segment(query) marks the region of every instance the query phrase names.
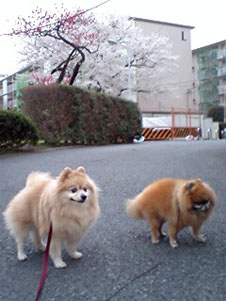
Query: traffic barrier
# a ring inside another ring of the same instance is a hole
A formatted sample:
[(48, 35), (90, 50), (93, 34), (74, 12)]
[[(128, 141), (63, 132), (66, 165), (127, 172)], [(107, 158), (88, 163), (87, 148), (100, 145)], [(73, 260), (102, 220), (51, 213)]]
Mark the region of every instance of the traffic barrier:
[(186, 127), (176, 127), (172, 128), (143, 128), (142, 131), (142, 136), (146, 137), (145, 138), (145, 141), (152, 140), (166, 140), (176, 138), (184, 138), (188, 136), (199, 137), (199, 132), (198, 128)]

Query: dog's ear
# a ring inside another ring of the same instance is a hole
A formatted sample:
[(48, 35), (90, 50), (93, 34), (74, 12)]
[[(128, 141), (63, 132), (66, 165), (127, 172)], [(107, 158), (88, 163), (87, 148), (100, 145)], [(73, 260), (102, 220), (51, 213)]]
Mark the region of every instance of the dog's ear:
[(186, 185), (186, 189), (191, 193), (193, 188), (194, 188), (195, 184), (195, 181), (189, 181)]
[(78, 171), (85, 174), (86, 172), (85, 168), (82, 166), (81, 166), (77, 168), (77, 172)]
[(189, 193), (192, 193), (194, 189), (195, 186), (202, 184), (202, 180), (199, 178), (195, 179), (191, 179), (190, 181), (188, 181), (185, 187), (185, 189), (189, 191)]
[(59, 177), (61, 181), (64, 181), (72, 171), (72, 169), (68, 167), (65, 167), (63, 171), (60, 173)]

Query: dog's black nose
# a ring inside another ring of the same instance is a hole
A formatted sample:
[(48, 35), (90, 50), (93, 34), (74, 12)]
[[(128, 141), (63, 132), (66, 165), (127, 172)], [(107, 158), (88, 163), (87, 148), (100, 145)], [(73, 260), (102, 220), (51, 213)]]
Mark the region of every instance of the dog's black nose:
[(84, 202), (85, 201), (87, 197), (86, 195), (82, 195), (81, 198)]

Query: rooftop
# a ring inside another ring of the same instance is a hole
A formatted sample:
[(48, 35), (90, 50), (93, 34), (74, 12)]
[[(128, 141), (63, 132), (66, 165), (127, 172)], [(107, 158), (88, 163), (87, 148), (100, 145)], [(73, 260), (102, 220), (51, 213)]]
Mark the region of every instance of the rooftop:
[(1, 77), (1, 74), (0, 77), (0, 82), (1, 82), (9, 78), (14, 76), (15, 75), (19, 73), (19, 74), (24, 72), (30, 69), (31, 67), (31, 65), (29, 65), (25, 67), (16, 72), (12, 73), (12, 74)]
[(226, 40), (224, 40), (214, 43), (198, 48), (197, 48), (191, 51), (194, 53), (197, 52), (211, 48), (218, 47), (219, 45), (224, 43), (226, 47)]
[(134, 17), (132, 17), (130, 18), (136, 21), (147, 22), (159, 24), (163, 25), (172, 26), (184, 28), (193, 29), (196, 27), (192, 26), (184, 25), (172, 23), (159, 21), (147, 19), (140, 18)]

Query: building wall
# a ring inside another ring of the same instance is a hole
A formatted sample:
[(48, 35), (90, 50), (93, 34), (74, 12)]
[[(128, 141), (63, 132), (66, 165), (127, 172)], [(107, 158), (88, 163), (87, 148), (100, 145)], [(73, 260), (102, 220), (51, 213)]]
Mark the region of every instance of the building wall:
[[(18, 107), (18, 87), (20, 88), (29, 84), (25, 80), (21, 77), (19, 77), (23, 74), (24, 74), (30, 70), (30, 66), (20, 70), (19, 71), (0, 80), (0, 109), (11, 109), (17, 107)], [(21, 87), (21, 83), (22, 81), (23, 85)]]
[(198, 62), (198, 56), (195, 54), (193, 54), (192, 57), (192, 68), (193, 84), (193, 98), (194, 98), (196, 103), (200, 104), (199, 89), (199, 80), (198, 71), (199, 67)]
[(152, 112), (152, 115), (168, 113), (171, 111), (171, 107), (174, 106), (176, 111), (184, 111), (189, 108), (193, 111), (199, 111), (199, 105), (197, 101), (194, 97), (194, 93), (192, 69), (192, 62), (191, 39), (190, 32), (192, 27), (174, 24), (144, 20), (136, 19), (136, 25), (141, 27), (147, 35), (153, 32), (157, 32), (162, 35), (169, 37), (169, 41), (172, 45), (172, 55), (179, 56), (177, 63), (177, 67), (171, 72), (167, 74), (161, 79), (159, 81), (159, 85), (166, 85), (169, 90), (168, 93), (161, 94), (159, 93), (139, 93), (137, 97), (138, 103), (140, 108), (143, 113)]
[(199, 99), (201, 111), (206, 114), (209, 108), (213, 106), (220, 105), (226, 107), (226, 41), (221, 41), (214, 44), (208, 45), (204, 47), (197, 49), (193, 50), (193, 68), (195, 71), (193, 75), (194, 82), (195, 82), (197, 87), (196, 92), (196, 98)]
[(223, 41), (219, 43), (218, 48), (218, 71), (219, 83), (218, 90), (219, 100), (219, 104), (225, 107), (226, 107), (226, 41)]
[(199, 90), (198, 88), (200, 103), (200, 107), (203, 112), (207, 112), (209, 108), (213, 105), (219, 105), (218, 94), (218, 84), (219, 86), (217, 74), (218, 70), (217, 47), (213, 47), (211, 48), (203, 49), (199, 51), (195, 54), (196, 66), (196, 72), (198, 80), (199, 86)]
[(10, 76), (9, 76), (1, 81), (0, 82), (0, 93), (1, 105), (3, 109), (7, 109), (16, 107), (16, 76), (14, 75)]

